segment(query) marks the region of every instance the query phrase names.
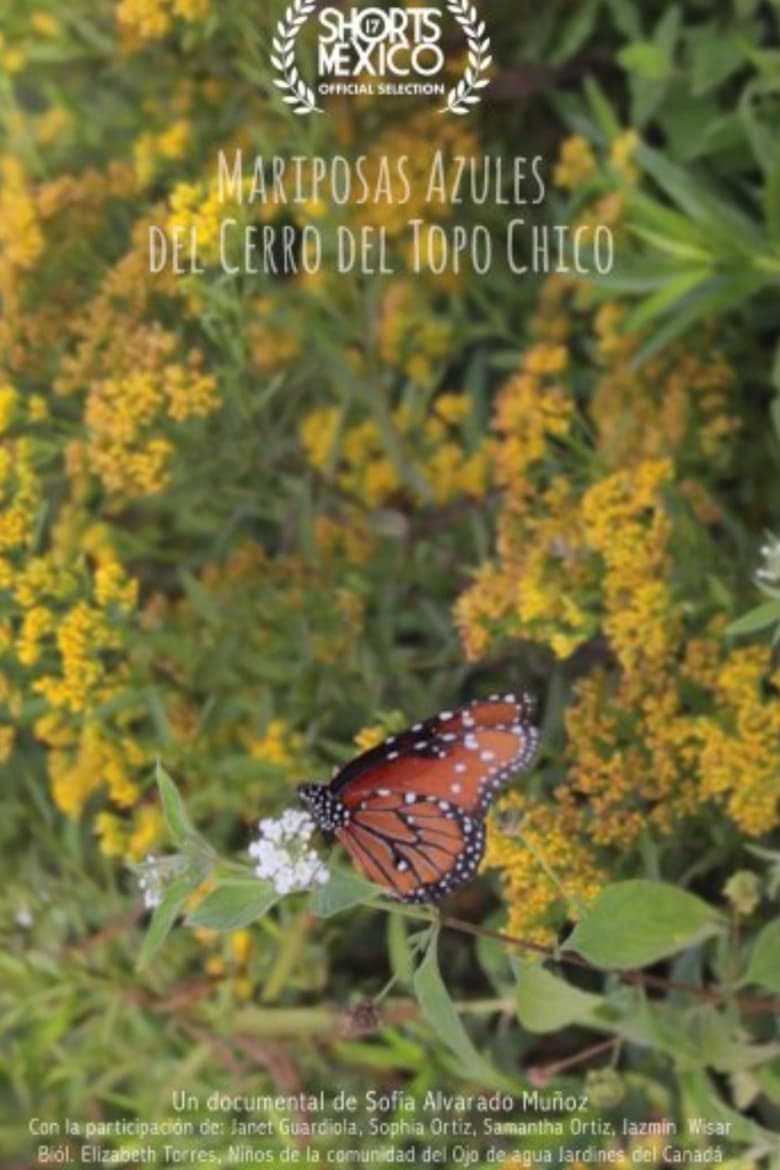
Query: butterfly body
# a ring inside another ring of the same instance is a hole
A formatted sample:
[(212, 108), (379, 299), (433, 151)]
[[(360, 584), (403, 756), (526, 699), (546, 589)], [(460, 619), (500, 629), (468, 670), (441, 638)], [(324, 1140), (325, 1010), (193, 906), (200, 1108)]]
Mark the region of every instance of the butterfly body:
[(298, 792), (318, 826), (338, 839), (364, 874), (395, 897), (406, 902), (436, 902), (476, 875), (485, 847), (484, 817), (493, 798), (513, 773), (530, 766), (538, 748), (538, 731), (532, 720), (534, 706), (530, 697), (509, 695), (476, 701), (454, 712), (446, 711), (385, 740), (338, 771), (329, 785), (306, 784)]

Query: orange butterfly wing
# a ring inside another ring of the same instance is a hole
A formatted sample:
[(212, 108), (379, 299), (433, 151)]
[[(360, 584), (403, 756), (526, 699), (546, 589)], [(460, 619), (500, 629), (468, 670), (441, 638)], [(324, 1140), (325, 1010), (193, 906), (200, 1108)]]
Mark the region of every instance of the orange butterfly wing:
[(387, 741), (355, 760), (334, 778), (330, 791), (343, 802), (347, 821), (335, 830), (336, 836), (365, 875), (401, 900), (423, 902), (436, 901), (476, 875), (485, 848), (484, 814), (499, 789), (513, 773), (530, 765), (538, 748), (538, 731), (530, 721), (532, 710), (529, 699), (510, 696), (476, 702), (455, 712), (446, 712)]

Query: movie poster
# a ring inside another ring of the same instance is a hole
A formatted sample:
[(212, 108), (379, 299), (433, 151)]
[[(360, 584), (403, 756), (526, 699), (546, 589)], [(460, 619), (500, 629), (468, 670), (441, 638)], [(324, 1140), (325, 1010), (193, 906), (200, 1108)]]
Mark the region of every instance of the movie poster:
[(79, 0), (7, 0), (0, 15), (0, 1148), (2, 1170), (241, 1167), (644, 1168), (780, 1169), (780, 105), (780, 4), (771, 0)]

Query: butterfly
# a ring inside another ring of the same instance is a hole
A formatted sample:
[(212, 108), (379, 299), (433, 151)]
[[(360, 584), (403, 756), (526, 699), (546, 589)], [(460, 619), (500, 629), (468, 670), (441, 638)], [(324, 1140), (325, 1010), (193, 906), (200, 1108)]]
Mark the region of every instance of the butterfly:
[(399, 900), (412, 903), (435, 903), (476, 875), (484, 852), (486, 811), (502, 785), (516, 772), (530, 767), (538, 749), (539, 732), (533, 721), (535, 703), (528, 695), (508, 695), (475, 701), (455, 711), (445, 711), (386, 740), (338, 770), (329, 784), (304, 784), (297, 791), (320, 830), (335, 835), (364, 875)]

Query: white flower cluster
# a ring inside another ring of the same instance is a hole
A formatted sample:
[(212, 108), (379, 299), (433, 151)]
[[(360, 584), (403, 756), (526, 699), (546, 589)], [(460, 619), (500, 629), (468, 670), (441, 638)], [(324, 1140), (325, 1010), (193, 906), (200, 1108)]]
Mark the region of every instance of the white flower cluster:
[(143, 895), (145, 909), (153, 910), (160, 904), (170, 875), (169, 868), (160, 860), (150, 853), (145, 859), (143, 865), (136, 867), (139, 887)]
[(761, 548), (761, 554), (764, 559), (764, 565), (756, 571), (756, 576), (759, 582), (774, 585), (780, 585), (780, 538), (767, 533), (767, 541)]
[(271, 882), (278, 895), (286, 895), (325, 885), (329, 879), (329, 871), (314, 850), (309, 847), (309, 841), (316, 827), (314, 822), (305, 811), (287, 810), (279, 819), (264, 819), (259, 822), (259, 837), (249, 845), (249, 853), (256, 860), (255, 871), (257, 877)]

